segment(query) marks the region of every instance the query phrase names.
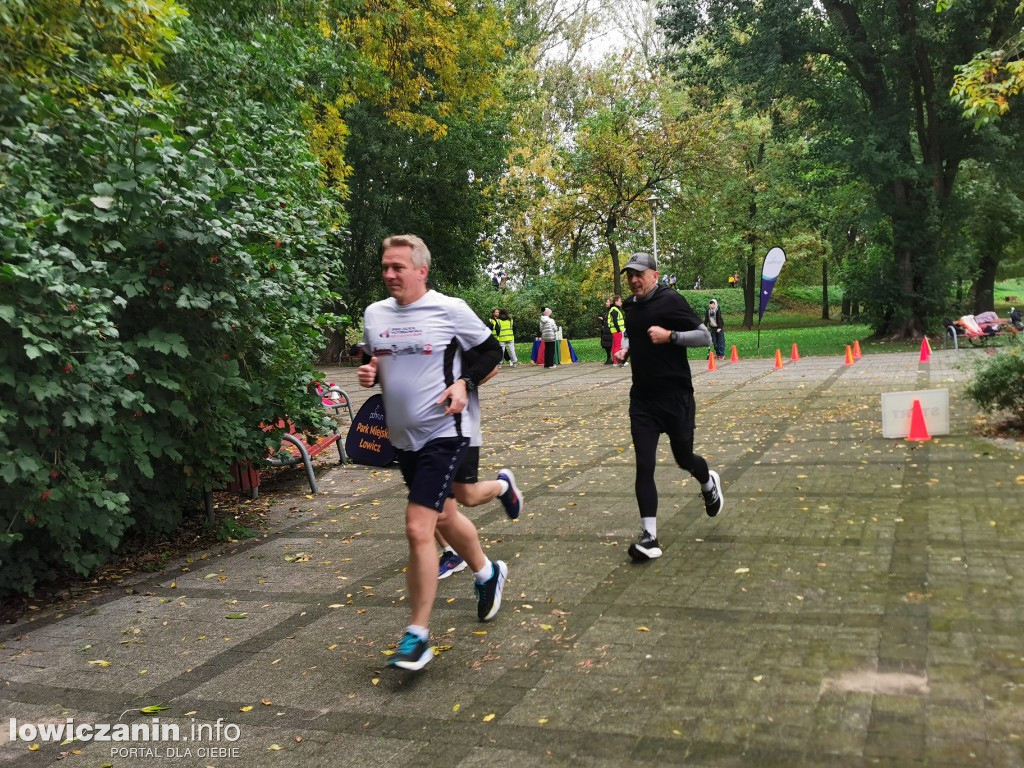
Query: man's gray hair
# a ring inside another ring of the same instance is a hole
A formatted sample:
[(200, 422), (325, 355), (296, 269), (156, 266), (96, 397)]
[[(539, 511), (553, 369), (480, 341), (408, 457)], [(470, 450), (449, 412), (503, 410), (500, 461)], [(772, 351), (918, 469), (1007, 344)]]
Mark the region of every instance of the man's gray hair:
[(395, 235), (387, 237), (382, 244), (384, 251), (389, 248), (406, 246), (412, 249), (412, 261), (415, 266), (430, 266), (431, 262), (431, 254), (426, 244), (420, 237), (408, 234), (402, 235)]

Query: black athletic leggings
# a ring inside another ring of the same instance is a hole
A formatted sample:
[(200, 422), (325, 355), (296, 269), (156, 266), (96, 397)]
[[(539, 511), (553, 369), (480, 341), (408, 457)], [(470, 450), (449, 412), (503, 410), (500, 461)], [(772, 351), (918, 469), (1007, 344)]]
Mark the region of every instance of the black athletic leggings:
[(670, 442), (670, 448), (676, 463), (703, 484), (710, 480), (708, 465), (703, 457), (693, 453), (695, 418), (695, 404), (692, 393), (683, 391), (660, 396), (655, 398), (631, 395), (629, 413), (636, 460), (635, 492), (641, 517), (656, 517), (658, 505), (658, 494), (654, 479), (656, 464), (657, 444), (662, 433), (668, 434)]

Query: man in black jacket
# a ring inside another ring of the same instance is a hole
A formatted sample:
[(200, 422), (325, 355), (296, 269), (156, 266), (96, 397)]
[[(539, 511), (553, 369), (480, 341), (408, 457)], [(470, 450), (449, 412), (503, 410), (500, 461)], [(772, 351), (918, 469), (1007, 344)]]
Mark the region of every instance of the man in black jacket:
[(710, 333), (681, 294), (659, 284), (656, 260), (647, 253), (635, 253), (623, 269), (633, 295), (624, 303), (626, 334), (630, 341), (629, 347), (617, 353), (617, 363), (631, 357), (632, 382), (629, 412), (636, 462), (635, 489), (643, 530), (637, 542), (631, 544), (628, 551), (633, 560), (639, 562), (661, 557), (662, 551), (658, 542), (656, 521), (658, 494), (654, 479), (657, 445), (662, 432), (669, 436), (671, 450), (676, 463), (699, 481), (707, 516), (719, 516), (724, 507), (720, 477), (701, 456), (694, 453), (695, 406), (691, 374), (685, 347), (705, 347), (711, 344)]

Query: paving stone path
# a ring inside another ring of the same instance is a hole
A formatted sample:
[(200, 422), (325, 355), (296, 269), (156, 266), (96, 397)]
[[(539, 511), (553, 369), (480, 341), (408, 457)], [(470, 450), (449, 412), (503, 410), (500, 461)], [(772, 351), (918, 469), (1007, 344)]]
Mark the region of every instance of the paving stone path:
[[(15, 625), (0, 625), (0, 764), (8, 766), (517, 766), (1021, 766), (1024, 754), (1024, 448), (971, 436), (976, 413), (959, 392), (972, 351), (949, 350), (921, 364), (916, 354), (871, 355), (845, 367), (842, 356), (804, 359), (776, 371), (766, 359), (721, 365), (715, 373), (694, 361), (698, 408), (697, 446), (723, 477), (727, 512), (719, 520), (705, 517), (697, 486), (673, 466), (664, 440), (659, 464), (661, 560), (632, 565), (625, 550), (638, 531), (626, 404), (630, 371), (593, 364), (508, 370), (484, 387), (483, 475), (511, 466), (527, 498), (524, 515), (511, 523), (496, 503), (472, 511), (490, 556), (511, 565), (504, 605), (493, 623), (477, 623), (470, 574), (462, 572), (440, 583), (431, 636), (439, 655), (418, 675), (388, 670), (385, 653), (406, 623), (402, 484), (397, 470), (321, 466), (321, 494), (310, 498), (300, 469), (277, 477), (272, 529), (265, 537), (204, 552), (159, 574), (140, 576), (62, 614), (42, 610)], [(880, 392), (949, 387), (952, 433), (921, 444), (881, 438)], [(11, 741), (10, 724), (151, 724), (154, 716), (190, 741), (71, 742)], [(353, 367), (327, 371), (361, 403)], [(150, 704), (169, 707), (153, 716), (137, 711)]]

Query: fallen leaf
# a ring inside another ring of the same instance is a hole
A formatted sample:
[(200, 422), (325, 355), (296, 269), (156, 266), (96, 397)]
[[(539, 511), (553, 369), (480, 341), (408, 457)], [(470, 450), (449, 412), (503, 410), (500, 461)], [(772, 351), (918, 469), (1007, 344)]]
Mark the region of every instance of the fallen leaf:
[(38, 743), (34, 743), (30, 745), (29, 744), (28, 751), (37, 751), (40, 749), (40, 745)]
[(374, 686), (380, 685), (379, 684), (380, 681), (379, 678), (373, 678), (371, 681)]
[(250, 705), (246, 705), (246, 706), (241, 707), (239, 711), (244, 712), (248, 712), (252, 710), (254, 706)]
[(247, 619), (247, 613), (232, 613), (225, 616), (226, 619), (238, 620), (239, 619)]
[(640, 626), (636, 628), (637, 633), (638, 632), (649, 632), (651, 631), (649, 627), (644, 626)]
[(493, 713), (490, 714), (486, 715), (482, 718), (483, 723), (484, 722), (488, 722), (492, 721), (495, 717), (496, 715)]
[(746, 567), (739, 567), (741, 568), (737, 568), (734, 572), (736, 574), (743, 574), (747, 573), (751, 570), (750, 569)]
[(756, 675), (758, 676), (754, 676), (753, 679), (755, 682), (759, 682), (763, 679), (763, 675)]
[(275, 743), (276, 744), (272, 744), (267, 747), (267, 751), (281, 751), (283, 748), (279, 745)]
[(160, 704), (155, 705), (151, 705), (141, 708), (140, 712), (144, 714), (155, 714), (170, 709), (170, 707)]
[(89, 666), (90, 665), (102, 667), (108, 667), (112, 665), (112, 663), (108, 661), (104, 660), (92, 660), (88, 661)]
[(460, 704), (456, 703), (453, 707), (453, 712), (458, 712), (460, 708)]
[(263, 699), (262, 701), (261, 699), (261, 704), (265, 706), (270, 706), (272, 703), (272, 701), (267, 699)]

